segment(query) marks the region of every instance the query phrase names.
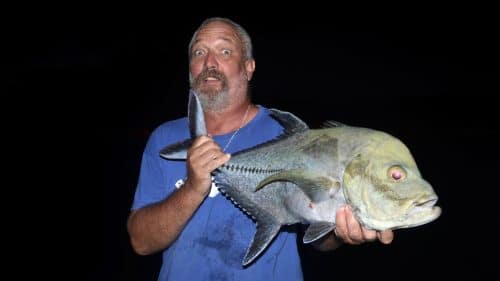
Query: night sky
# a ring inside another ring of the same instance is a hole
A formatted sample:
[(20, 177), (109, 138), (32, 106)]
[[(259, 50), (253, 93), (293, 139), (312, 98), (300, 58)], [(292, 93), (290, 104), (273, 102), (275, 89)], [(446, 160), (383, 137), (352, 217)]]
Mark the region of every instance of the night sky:
[(141, 153), (150, 132), (164, 121), (185, 116), (188, 90), (187, 45), (196, 27), (208, 16), (227, 16), (244, 26), (253, 38), (256, 71), (251, 87), (255, 103), (292, 112), (315, 129), (328, 120), (385, 131), (401, 139), (410, 149), (424, 178), (434, 186), (444, 213), (439, 219), (421, 227), (395, 231), (395, 241), (388, 247), (377, 243), (343, 247), (330, 253), (319, 253), (306, 246), (301, 248), (305, 280), (354, 280), (374, 277), (381, 280), (482, 280), (489, 276), (500, 277), (495, 259), (498, 246), (498, 200), (498, 155), (496, 146), (498, 103), (492, 99), (498, 93), (498, 30), (488, 7), (469, 10), (464, 6), (459, 12), (443, 10), (410, 14), (408, 8), (396, 13), (340, 18), (341, 10), (332, 15), (308, 13), (299, 16), (286, 13), (245, 16), (228, 13), (187, 13), (176, 20), (171, 17), (175, 12), (135, 15), (129, 6), (128, 13), (92, 13), (76, 16), (77, 12), (28, 15), (10, 23), (7, 32), (7, 89), (22, 106), (17, 116), (20, 121), (14, 132), (27, 135), (23, 150), (28, 152), (27, 170), (43, 178), (47, 188), (23, 188), (22, 192), (49, 197), (37, 212), (48, 214), (35, 216), (34, 222), (47, 221), (47, 228), (56, 232), (44, 231), (31, 243), (41, 245), (42, 250), (33, 258), (43, 259), (49, 251), (58, 258), (44, 269), (50, 277), (71, 271), (71, 280), (154, 280), (160, 265), (159, 255), (141, 257), (132, 252), (126, 231), (126, 222), (138, 176)]

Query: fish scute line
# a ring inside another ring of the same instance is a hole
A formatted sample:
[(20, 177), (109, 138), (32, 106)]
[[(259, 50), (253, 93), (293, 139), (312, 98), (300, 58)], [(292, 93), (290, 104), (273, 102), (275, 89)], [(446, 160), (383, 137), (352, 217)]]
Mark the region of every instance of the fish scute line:
[(247, 173), (254, 174), (271, 174), (282, 171), (282, 169), (268, 169), (256, 167), (252, 167), (240, 166), (232, 164), (228, 165), (224, 164), (224, 165), (220, 167), (233, 172)]

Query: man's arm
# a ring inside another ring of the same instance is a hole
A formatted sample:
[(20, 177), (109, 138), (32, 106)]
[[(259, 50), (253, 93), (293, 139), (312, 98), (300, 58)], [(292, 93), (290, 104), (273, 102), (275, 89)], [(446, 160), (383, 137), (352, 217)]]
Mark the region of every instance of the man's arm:
[(218, 167), (229, 160), (229, 155), (223, 153), (218, 145), (209, 137), (203, 136), (196, 139), (191, 147), (188, 151), (188, 158), (186, 162), (188, 174), (188, 178), (183, 186), (172, 193), (169, 197), (162, 201), (146, 206), (131, 213), (128, 219), (127, 226), (130, 237), (132, 247), (138, 254), (145, 255), (151, 254), (164, 249), (171, 245), (179, 235), (186, 224), (209, 193), (211, 184), (211, 172)]
[(355, 218), (350, 207), (346, 206), (337, 209), (336, 218), (336, 227), (335, 231), (312, 244), (317, 249), (323, 251), (329, 251), (337, 248), (344, 243), (356, 245), (366, 242), (378, 240), (384, 244), (390, 244), (392, 241), (394, 236), (392, 231), (390, 230), (381, 231), (369, 230), (362, 226)]

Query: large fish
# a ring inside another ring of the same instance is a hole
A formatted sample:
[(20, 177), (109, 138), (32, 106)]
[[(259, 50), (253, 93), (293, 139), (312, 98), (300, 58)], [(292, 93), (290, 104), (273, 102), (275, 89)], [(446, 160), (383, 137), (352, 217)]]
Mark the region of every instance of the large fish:
[[(270, 108), (271, 115), (284, 127), (284, 134), (279, 138), (246, 150), (233, 154), (230, 160), (213, 173), (215, 182), (220, 191), (228, 197), (242, 210), (252, 217), (256, 223), (256, 232), (243, 260), (242, 264), (246, 266), (259, 256), (272, 241), (282, 226), (300, 223), (309, 225), (303, 237), (303, 243), (310, 243), (319, 239), (334, 230), (336, 209), (347, 204), (351, 206), (354, 214), (361, 224), (370, 229), (382, 230), (415, 227), (432, 221), (439, 217), (441, 210), (436, 204), (438, 198), (430, 184), (423, 179), (409, 150), (400, 140), (386, 133), (371, 129), (344, 125), (336, 122), (327, 122), (324, 129), (309, 129), (307, 125), (293, 114)], [(166, 159), (185, 159), (188, 148), (194, 138), (207, 133), (202, 110), (196, 93), (190, 92), (188, 114), (192, 139), (167, 146), (159, 154)]]

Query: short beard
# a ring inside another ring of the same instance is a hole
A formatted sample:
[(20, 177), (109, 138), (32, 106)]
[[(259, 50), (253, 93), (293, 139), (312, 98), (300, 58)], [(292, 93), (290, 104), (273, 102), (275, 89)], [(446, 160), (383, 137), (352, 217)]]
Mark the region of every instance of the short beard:
[[(198, 96), (202, 106), (204, 110), (208, 111), (219, 112), (223, 111), (229, 104), (229, 89), (227, 79), (224, 74), (214, 69), (207, 69), (202, 72), (194, 79), (190, 76), (190, 85), (193, 90), (199, 94)], [(203, 89), (202, 85), (208, 77), (214, 77), (220, 80), (223, 88), (219, 90), (215, 89)]]
[(199, 94), (198, 96), (203, 109), (206, 111), (217, 112), (221, 112), (229, 106), (229, 91), (225, 90), (220, 90), (222, 91), (208, 93), (202, 92), (198, 92)]

